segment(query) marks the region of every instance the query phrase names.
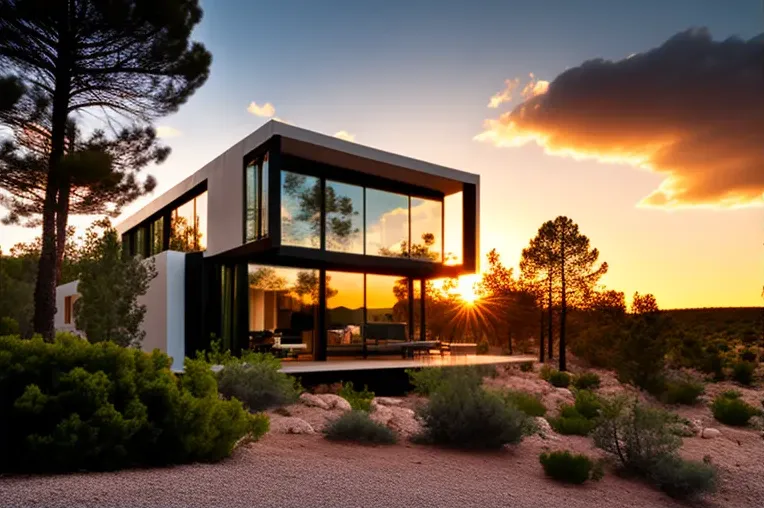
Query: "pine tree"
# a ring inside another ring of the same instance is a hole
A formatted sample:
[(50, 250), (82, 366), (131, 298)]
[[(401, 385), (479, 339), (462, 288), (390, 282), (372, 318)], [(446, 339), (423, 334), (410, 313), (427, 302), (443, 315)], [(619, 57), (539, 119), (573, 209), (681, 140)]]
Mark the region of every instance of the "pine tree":
[[(71, 186), (80, 173), (73, 174), (64, 162), (67, 151), (67, 129), (74, 117), (85, 112), (107, 114), (103, 121), (132, 122), (145, 129), (154, 119), (176, 111), (207, 79), (211, 57), (201, 44), (189, 42), (191, 32), (201, 19), (202, 13), (197, 0), (64, 0), (53, 2), (46, 0), (0, 0), (0, 67), (21, 81), (27, 101), (37, 107), (22, 109), (23, 114), (42, 110), (39, 124), (49, 135), (49, 145), (42, 161), (45, 174), (44, 190), (39, 191), (42, 201), (42, 247), (35, 290), (34, 330), (50, 339), (54, 332), (57, 232), (65, 232)], [(13, 127), (15, 122), (6, 115), (2, 124)]]

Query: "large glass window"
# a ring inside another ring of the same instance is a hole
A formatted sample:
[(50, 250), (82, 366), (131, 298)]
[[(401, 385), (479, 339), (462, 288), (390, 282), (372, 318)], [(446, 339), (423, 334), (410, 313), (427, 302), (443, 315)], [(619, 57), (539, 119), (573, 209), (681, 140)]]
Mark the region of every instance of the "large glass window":
[(400, 277), (366, 274), (366, 302), (367, 308), (366, 335), (367, 349), (372, 353), (380, 346), (384, 346), (396, 341), (408, 341), (408, 331), (409, 317), (408, 312), (407, 279)]
[(319, 272), (315, 270), (257, 265), (249, 265), (249, 315), (250, 349), (273, 352), (279, 356), (290, 358), (308, 358), (312, 355), (317, 323)]
[(268, 205), (269, 157), (267, 153), (263, 158), (250, 162), (245, 169), (245, 241), (250, 242), (268, 236)]
[(408, 247), (409, 241), (409, 196), (373, 189), (366, 189), (366, 254), (393, 257), (408, 257), (409, 253)]
[(411, 197), (411, 236), (410, 257), (414, 259), (438, 262), (442, 261), (442, 220), (443, 206), (442, 201)]
[(319, 178), (286, 171), (281, 171), (281, 241), (283, 245), (316, 248), (320, 248), (321, 222), (321, 187)]
[(361, 354), (363, 350), (362, 326), (364, 321), (364, 275), (360, 273), (334, 272), (326, 272), (326, 292), (327, 308), (326, 312), (327, 334), (327, 351), (329, 356), (353, 356)]
[(451, 264), (457, 265), (463, 263), (463, 192), (459, 192), (454, 194), (445, 196), (444, 203), (445, 228), (444, 249), (444, 263)]
[(257, 191), (258, 187), (258, 182), (257, 171), (258, 167), (254, 161), (246, 166), (245, 173), (245, 241), (249, 242), (257, 239), (257, 223), (258, 195)]
[(171, 217), (170, 250), (185, 252), (190, 252), (202, 250), (206, 249), (207, 203), (207, 191), (183, 204), (171, 212)]
[(361, 187), (327, 180), (325, 192), (326, 214), (326, 249), (330, 251), (344, 252), (356, 254), (363, 254), (364, 250), (363, 239), (363, 201), (364, 189)]
[(151, 233), (150, 235), (151, 239), (150, 248), (151, 246), (150, 254), (155, 255), (163, 251), (164, 225), (164, 218), (160, 217), (151, 224)]
[(145, 227), (140, 227), (136, 229), (135, 244), (135, 254), (142, 257), (146, 256), (146, 252), (147, 240), (146, 238), (147, 234)]

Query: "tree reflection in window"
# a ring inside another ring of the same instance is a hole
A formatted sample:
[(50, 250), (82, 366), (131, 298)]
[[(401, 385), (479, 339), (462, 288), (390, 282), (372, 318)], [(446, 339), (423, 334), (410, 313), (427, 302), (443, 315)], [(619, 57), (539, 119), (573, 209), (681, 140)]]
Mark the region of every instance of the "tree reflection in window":
[(439, 253), (431, 250), (435, 244), (435, 235), (431, 233), (422, 234), (421, 243), (412, 243), (410, 250), (407, 241), (402, 242), (399, 250), (388, 249), (384, 247), (380, 248), (380, 255), (390, 257), (400, 257), (431, 261), (436, 261), (440, 259)]
[(169, 249), (182, 252), (192, 252), (206, 249), (206, 243), (206, 218), (207, 196), (206, 192), (189, 201), (172, 211), (170, 221), (171, 228), (170, 233)]

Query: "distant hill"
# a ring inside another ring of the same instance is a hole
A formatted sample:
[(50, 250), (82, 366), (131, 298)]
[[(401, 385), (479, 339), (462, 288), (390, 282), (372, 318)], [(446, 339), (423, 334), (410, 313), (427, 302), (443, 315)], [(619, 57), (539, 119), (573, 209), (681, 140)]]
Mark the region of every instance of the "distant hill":
[(676, 326), (690, 332), (699, 332), (705, 334), (719, 335), (734, 339), (741, 339), (745, 336), (756, 336), (760, 338), (764, 332), (764, 310), (760, 307), (742, 307), (740, 308), (711, 308), (673, 309), (664, 311), (666, 315), (670, 317)]

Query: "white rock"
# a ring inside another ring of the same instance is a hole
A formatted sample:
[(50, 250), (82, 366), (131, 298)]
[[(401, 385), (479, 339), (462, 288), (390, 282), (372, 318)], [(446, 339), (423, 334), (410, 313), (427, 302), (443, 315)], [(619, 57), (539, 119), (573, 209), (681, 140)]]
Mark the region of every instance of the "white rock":
[(394, 417), (393, 408), (388, 407), (373, 403), (372, 404), (372, 410), (370, 414), (370, 419), (379, 423), (383, 425), (387, 426)]
[(721, 432), (717, 429), (711, 428), (704, 428), (701, 434), (701, 437), (705, 439), (710, 439), (715, 438), (721, 436)]
[(421, 422), (417, 419), (414, 411), (410, 409), (392, 406), (388, 408), (392, 413), (392, 418), (388, 421), (387, 426), (401, 435), (405, 437), (410, 437), (414, 435), (419, 434), (422, 430)]
[(541, 417), (535, 417), (534, 420), (537, 430), (538, 435), (545, 439), (556, 440), (558, 439), (551, 426), (545, 418)]
[(272, 432), (286, 434), (313, 434), (316, 432), (311, 425), (305, 420), (295, 417), (272, 417), (270, 429)]
[(377, 397), (373, 400), (376, 401), (379, 405), (388, 406), (398, 406), (403, 402), (401, 399), (386, 397)]
[(695, 435), (699, 435), (702, 434), (703, 428), (704, 428), (701, 420), (699, 419), (691, 419), (689, 424), (688, 427)]
[(302, 403), (309, 407), (316, 407), (322, 409), (328, 410), (330, 407), (328, 403), (317, 395), (312, 394), (305, 392), (300, 395), (300, 399)]
[(320, 398), (326, 404), (329, 409), (333, 408), (345, 411), (349, 411), (352, 410), (349, 402), (345, 399), (337, 395), (333, 394), (321, 394), (315, 396)]

